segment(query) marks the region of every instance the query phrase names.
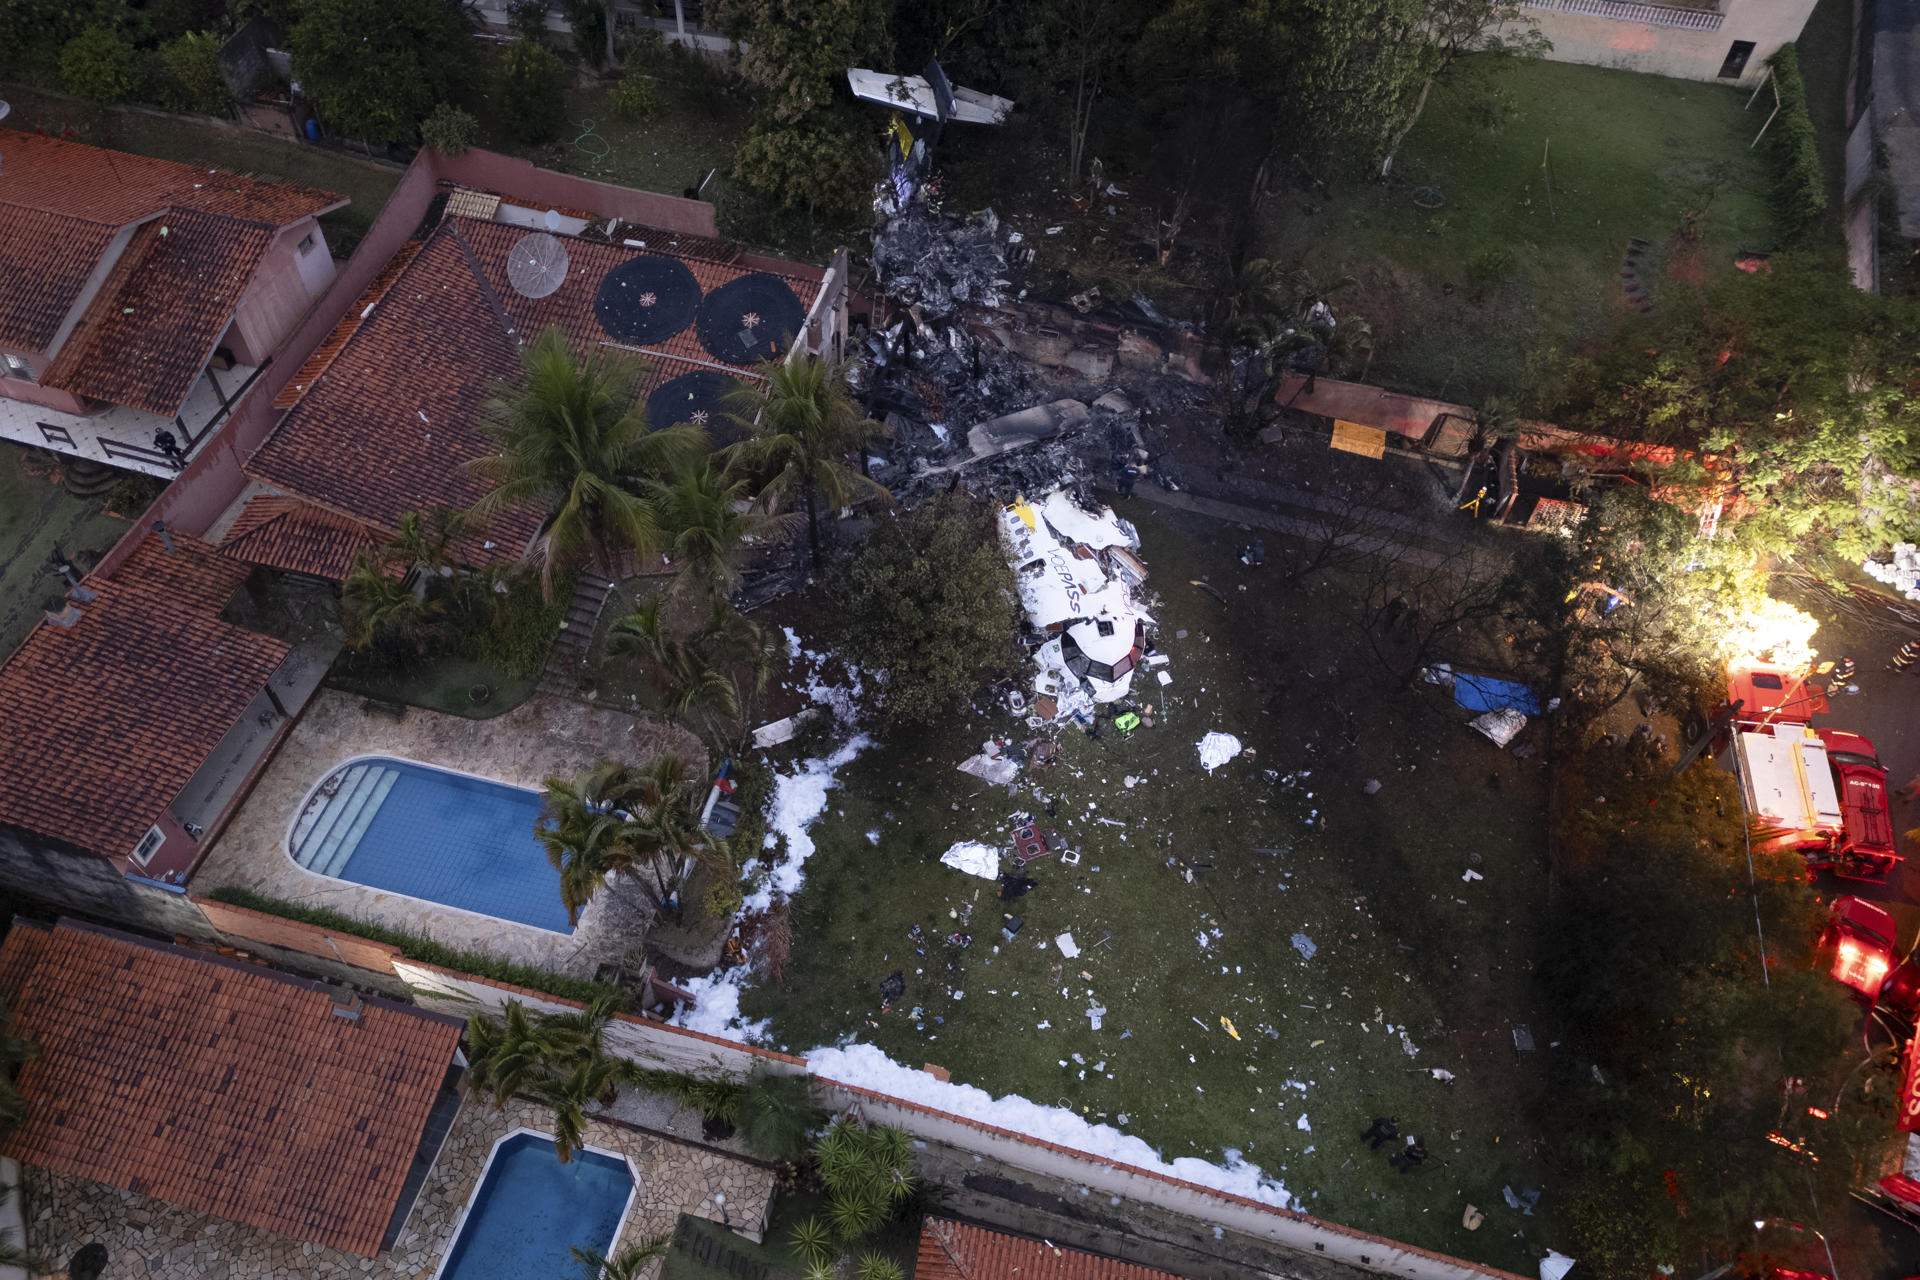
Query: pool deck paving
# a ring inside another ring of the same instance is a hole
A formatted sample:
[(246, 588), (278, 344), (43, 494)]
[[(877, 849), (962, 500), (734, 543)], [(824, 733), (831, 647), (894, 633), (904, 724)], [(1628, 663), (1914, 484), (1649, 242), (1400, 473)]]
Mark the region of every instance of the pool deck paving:
[(605, 757), (639, 765), (665, 752), (680, 755), (697, 775), (706, 769), (706, 750), (694, 735), (674, 726), (543, 694), (492, 720), (474, 720), (411, 707), (401, 717), (368, 710), (363, 697), (324, 688), (311, 701), (267, 770), (190, 881), (191, 891), (203, 895), (230, 886), (430, 937), (448, 946), (485, 952), (513, 962), (591, 978), (602, 963), (636, 962), (652, 918), (652, 908), (640, 893), (617, 883), (594, 898), (571, 935), (486, 916), (321, 875), (294, 864), (285, 844), (292, 823), (314, 785), (342, 763), (357, 756), (386, 755), (538, 790), (549, 775), (571, 776)]
[[(484, 1097), (468, 1096), (393, 1248), (372, 1259), (298, 1241), (103, 1184), (25, 1167), (21, 1177), (28, 1246), (36, 1256), (61, 1265), (82, 1245), (97, 1241), (109, 1250), (105, 1280), (139, 1277), (164, 1280), (431, 1280), (456, 1236), (457, 1227), (497, 1141), (521, 1128), (551, 1134), (553, 1113), (543, 1106), (517, 1098), (498, 1111)], [(626, 1157), (636, 1180), (636, 1193), (612, 1253), (672, 1232), (682, 1213), (724, 1223), (757, 1241), (764, 1236), (775, 1185), (775, 1169), (710, 1148), (592, 1119), (584, 1132), (587, 1146)], [(641, 1274), (651, 1280), (661, 1267), (656, 1260)]]

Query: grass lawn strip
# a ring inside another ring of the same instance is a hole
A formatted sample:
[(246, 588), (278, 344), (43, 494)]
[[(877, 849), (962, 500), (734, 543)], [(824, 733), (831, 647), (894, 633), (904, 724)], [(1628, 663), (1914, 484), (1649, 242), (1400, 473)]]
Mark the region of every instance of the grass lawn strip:
[[(1535, 1144), (1526, 1109), (1543, 1088), (1544, 1056), (1515, 1053), (1511, 1023), (1529, 1021), (1533, 920), (1545, 886), (1539, 851), (1542, 775), (1403, 693), (1381, 689), (1378, 669), (1347, 632), (1347, 583), (1281, 594), (1236, 563), (1233, 529), (1135, 508), (1172, 677), (1156, 727), (1128, 738), (1063, 736), (1063, 763), (1020, 779), (1055, 798), (1057, 827), (1081, 864), (1035, 863), (1036, 892), (1003, 905), (993, 885), (938, 864), (953, 842), (975, 839), (1005, 849), (1015, 816), (1042, 810), (1040, 797), (986, 786), (952, 767), (991, 732), (1015, 728), (998, 709), (917, 741), (889, 741), (857, 754), (814, 743), (776, 784), (774, 832), (804, 834), (805, 881), (793, 898), (795, 949), (783, 988), (739, 984), (738, 971), (706, 990), (697, 1025), (714, 1030), (734, 1016), (772, 1043), (816, 1051), (816, 1067), (888, 1077), (893, 1063), (937, 1062), (954, 1072), (955, 1086), (906, 1076), (947, 1109), (1245, 1192), (1250, 1184), (1340, 1222), (1521, 1270), (1551, 1238), (1551, 1200), (1526, 1219), (1501, 1205), (1502, 1184), (1527, 1185)], [(1394, 1115), (1434, 1153), (1426, 1170), (1401, 1177), (1355, 1139), (1375, 1114)], [(1209, 775), (1201, 770), (1197, 743), (1210, 731), (1232, 732), (1248, 749)], [(907, 994), (883, 1013), (879, 984), (899, 969)], [(1472, 1234), (1459, 1225), (1467, 1202), (1489, 1211), (1489, 1225)], [(1025, 917), (1011, 941), (1000, 934), (1009, 912)], [(1070, 933), (1081, 954), (1068, 959), (1054, 940)], [(1224, 592), (1225, 605), (1192, 583), (1199, 579)]]

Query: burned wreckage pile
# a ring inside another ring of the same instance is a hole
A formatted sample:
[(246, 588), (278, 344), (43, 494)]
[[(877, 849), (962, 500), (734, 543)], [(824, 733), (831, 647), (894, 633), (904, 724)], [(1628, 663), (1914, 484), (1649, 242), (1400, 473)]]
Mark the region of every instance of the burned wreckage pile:
[(1142, 476), (1179, 487), (1148, 442), (1164, 439), (1164, 424), (1174, 413), (1199, 410), (1205, 398), (1189, 336), (1144, 305), (1140, 321), (1091, 315), (1092, 306), (1029, 302), (1015, 279), (1032, 252), (988, 210), (961, 222), (914, 203), (892, 217), (876, 234), (873, 259), (879, 296), (875, 322), (849, 372), (850, 382), (890, 431), (868, 460), (871, 474), (908, 506), (936, 492), (959, 487), (998, 504), (1001, 541), (1015, 576), (1036, 662), (1031, 695), (1020, 699), (1034, 724), (1070, 719), (1092, 726), (1103, 703), (1128, 707), (1136, 667), (1155, 664), (1139, 539), (1131, 525), (1091, 498), (1095, 484), (1128, 494)]
[(988, 210), (961, 222), (914, 204), (890, 218), (876, 234), (873, 257), (878, 298), (875, 321), (848, 372), (853, 387), (890, 430), (889, 440), (870, 460), (872, 474), (908, 506), (934, 492), (957, 486), (1001, 501), (1092, 480), (1128, 493), (1137, 477), (1153, 474), (1170, 481), (1149, 446), (1152, 414), (1119, 388), (1116, 374), (1130, 373), (1129, 386), (1150, 386), (1155, 411), (1198, 406), (1205, 393), (1165, 356), (1168, 341), (1148, 334), (1150, 324), (1116, 324), (1027, 298), (1015, 279), (1032, 252)]

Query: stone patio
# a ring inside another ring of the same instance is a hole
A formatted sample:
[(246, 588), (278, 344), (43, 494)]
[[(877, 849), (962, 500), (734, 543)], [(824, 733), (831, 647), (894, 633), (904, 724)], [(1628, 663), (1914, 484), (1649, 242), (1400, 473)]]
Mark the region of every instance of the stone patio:
[[(484, 1098), (468, 1097), (393, 1249), (372, 1260), (287, 1238), (90, 1181), (24, 1168), (22, 1182), (29, 1248), (38, 1256), (61, 1267), (78, 1248), (96, 1240), (108, 1248), (110, 1260), (103, 1280), (432, 1280), (497, 1140), (519, 1128), (551, 1132), (551, 1111), (520, 1099), (498, 1112)], [(636, 1194), (613, 1253), (670, 1233), (683, 1212), (720, 1222), (757, 1241), (764, 1235), (776, 1179), (772, 1168), (713, 1149), (595, 1120), (586, 1127), (587, 1145), (626, 1156), (636, 1180)], [(565, 1275), (528, 1280), (568, 1280)], [(657, 1261), (646, 1274), (658, 1275)]]
[(266, 772), (193, 876), (190, 888), (199, 895), (230, 885), (381, 925), (421, 933), (449, 946), (484, 951), (508, 960), (590, 978), (603, 962), (638, 964), (653, 910), (639, 893), (616, 886), (596, 895), (572, 936), (480, 915), (320, 875), (296, 865), (285, 847), (289, 827), (313, 785), (342, 762), (360, 755), (387, 755), (537, 789), (548, 775), (572, 775), (604, 757), (639, 765), (666, 751), (683, 757), (697, 777), (707, 767), (705, 749), (693, 735), (675, 726), (542, 694), (491, 720), (472, 720), (411, 707), (399, 719), (366, 710), (362, 697), (324, 688), (308, 706)]

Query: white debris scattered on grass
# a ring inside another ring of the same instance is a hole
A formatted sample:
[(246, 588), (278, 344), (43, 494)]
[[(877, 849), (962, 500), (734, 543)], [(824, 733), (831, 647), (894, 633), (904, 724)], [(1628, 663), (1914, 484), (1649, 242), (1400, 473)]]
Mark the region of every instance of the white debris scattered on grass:
[(1484, 878), (1481, 873), (1469, 868), (1464, 871), (1462, 878), (1463, 882), (1470, 882), (1482, 880)]
[[(804, 864), (816, 849), (808, 829), (827, 809), (829, 792), (837, 785), (837, 772), (872, 744), (866, 733), (855, 733), (828, 756), (798, 762), (790, 773), (776, 773), (768, 805), (766, 848), (777, 848), (784, 837), (784, 852), (780, 860), (743, 900), (742, 913), (768, 909), (777, 898), (790, 898), (804, 882)], [(683, 1008), (674, 1019), (675, 1024), (702, 1032), (756, 1041), (768, 1034), (767, 1021), (745, 1022), (740, 1011), (740, 990), (752, 972), (752, 965), (739, 965), (681, 984), (696, 998), (692, 1008)], [(838, 691), (850, 698), (858, 689)]]
[(1054, 939), (1056, 945), (1064, 956), (1069, 959), (1076, 958), (1080, 953), (1080, 949), (1072, 936), (1071, 932), (1064, 932)]
[(1305, 959), (1312, 959), (1317, 951), (1317, 946), (1307, 934), (1297, 932), (1291, 936), (1291, 946)]
[(1090, 1021), (1092, 1030), (1101, 1030), (1104, 1016), (1107, 1011), (1105, 1007), (1091, 1004), (1085, 1011)]
[(1295, 1126), (1299, 1131), (1306, 1132), (1312, 1132), (1308, 1114), (1302, 1113), (1299, 1117)]
[(1243, 749), (1241, 741), (1233, 734), (1217, 731), (1210, 731), (1198, 742), (1197, 747), (1201, 766), (1210, 773), (1240, 754)]
[(975, 841), (961, 841), (952, 845), (939, 859), (942, 864), (968, 874), (995, 881), (999, 875), (999, 852), (993, 847)]
[(876, 846), (880, 843), (881, 835), (879, 829), (870, 829), (865, 833), (867, 841), (872, 845)]
[(1451, 1083), (1455, 1078), (1454, 1073), (1442, 1068), (1431, 1068), (1431, 1074), (1434, 1079), (1443, 1083)]
[(1398, 1034), (1403, 1049), (1407, 1056), (1416, 1058), (1421, 1050), (1412, 1042), (1406, 1030), (1402, 1028)]
[(1545, 1257), (1540, 1260), (1539, 1269), (1541, 1280), (1562, 1280), (1572, 1270), (1576, 1260), (1549, 1248)]
[(797, 633), (790, 627), (782, 627), (783, 632), (786, 642), (788, 656), (790, 661), (798, 661), (804, 652), (803, 645)]
[[(866, 1088), (1035, 1139), (1291, 1210), (1304, 1207), (1282, 1185), (1231, 1147), (1223, 1151), (1221, 1164), (1190, 1157), (1168, 1161), (1145, 1142), (1107, 1125), (1092, 1123), (1067, 1108), (1041, 1105), (1018, 1095), (993, 1096), (973, 1086), (940, 1081), (925, 1072), (897, 1064), (872, 1045), (856, 1044), (815, 1050), (806, 1055), (811, 1071), (834, 1082)], [(1128, 1124), (1128, 1116), (1119, 1115), (1117, 1123)]]

